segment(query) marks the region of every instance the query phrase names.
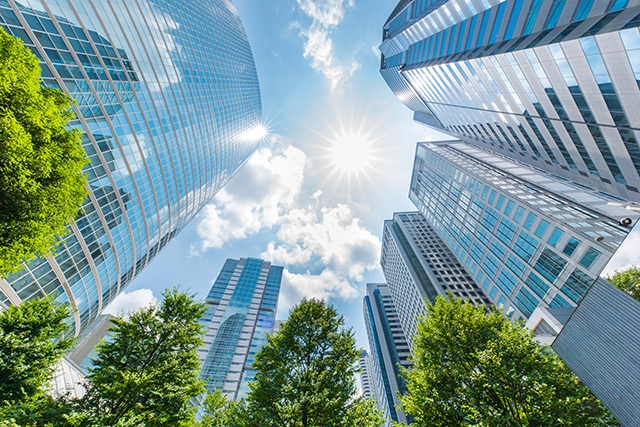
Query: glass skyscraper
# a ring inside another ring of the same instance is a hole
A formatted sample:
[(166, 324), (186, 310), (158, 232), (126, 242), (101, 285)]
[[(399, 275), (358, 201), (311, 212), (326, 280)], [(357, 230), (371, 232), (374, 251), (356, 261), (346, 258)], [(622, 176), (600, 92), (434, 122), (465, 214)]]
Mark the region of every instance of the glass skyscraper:
[(0, 24), (8, 32), (20, 38), (40, 60), (43, 85), (61, 89), (78, 102), (73, 108), (77, 117), (70, 125), (83, 130), (82, 143), (91, 163), (83, 170), (88, 178), (90, 194), (64, 242), (58, 246), (56, 256), (38, 259), (28, 264), (27, 268), (0, 281), (0, 301), (14, 304), (44, 294), (57, 294), (59, 301), (69, 302), (73, 308), (75, 333), (79, 334), (197, 213), (222, 187), (255, 150), (261, 131), (261, 104), (257, 75), (250, 46), (237, 12), (229, 0), (188, 1), (106, 0), (0, 0)]
[(201, 378), (206, 381), (206, 388), (211, 391), (219, 389), (230, 399), (243, 398), (249, 391), (248, 383), (256, 373), (251, 366), (255, 355), (266, 341), (266, 334), (273, 331), (279, 293), (282, 279), (283, 267), (274, 266), (269, 262), (254, 258), (242, 258), (239, 260), (227, 259), (212, 287), (206, 299), (208, 308), (201, 321), (207, 328), (204, 339), (204, 345), (199, 351), (202, 362)]
[(484, 148), (582, 184), (636, 202), (640, 201), (640, 16), (640, 3), (636, 0), (402, 0), (383, 27), (381, 74), (394, 93), (413, 111), (415, 120), (471, 144)]
[(620, 221), (627, 218), (635, 222), (640, 214), (608, 203), (617, 200), (609, 195), (514, 161), (506, 157), (464, 143), (451, 141), (439, 143), (418, 143), (409, 197), (420, 210), (458, 260), (473, 277), (495, 305), (502, 306), (506, 315), (521, 319), (528, 319), (537, 306), (556, 307), (575, 307), (598, 276), (629, 231), (628, 227), (621, 226)]

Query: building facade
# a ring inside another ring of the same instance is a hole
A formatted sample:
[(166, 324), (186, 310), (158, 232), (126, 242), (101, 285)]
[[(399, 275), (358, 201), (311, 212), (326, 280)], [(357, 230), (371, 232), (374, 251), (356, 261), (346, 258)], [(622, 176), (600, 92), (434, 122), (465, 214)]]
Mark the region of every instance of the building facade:
[(621, 221), (628, 220), (632, 225), (639, 218), (638, 213), (609, 203), (619, 200), (613, 196), (514, 161), (509, 158), (460, 142), (418, 143), (410, 191), (410, 198), (462, 265), (482, 287), (493, 304), (503, 307), (505, 314), (527, 320), (539, 305), (554, 307), (575, 307), (607, 263), (631, 228), (619, 225)]
[(469, 300), (474, 304), (489, 306), (490, 302), (474, 278), (461, 264), (441, 237), (440, 233), (434, 228), (420, 212), (394, 213), (393, 219), (385, 221), (384, 225), (381, 258), (380, 262), (386, 279), (389, 292), (398, 308), (398, 317), (410, 345), (417, 328), (418, 317), (424, 314), (427, 301), (433, 302), (438, 295), (446, 296), (449, 291), (456, 297)]
[(415, 120), (471, 144), (482, 147), (590, 187), (636, 202), (640, 202), (640, 32), (640, 0), (548, 0), (402, 0), (383, 27), (381, 74), (394, 93), (413, 111)]
[(634, 427), (640, 425), (640, 363), (639, 357), (640, 348), (640, 303), (602, 278), (595, 282), (553, 342), (552, 348), (578, 377), (611, 412), (624, 427)]
[(366, 350), (362, 350), (360, 354), (359, 360), (360, 372), (360, 382), (363, 395), (364, 399), (372, 399), (377, 402), (375, 391), (375, 384), (373, 374), (373, 368), (371, 358)]
[(378, 408), (383, 414), (386, 420), (386, 426), (391, 426), (391, 421), (407, 423), (407, 416), (397, 407), (400, 403), (398, 398), (399, 394), (406, 393), (406, 388), (401, 374), (400, 367), (408, 368), (412, 366), (408, 359), (410, 355), (409, 346), (398, 317), (397, 312), (387, 284), (366, 284), (366, 294), (363, 301), (363, 310), (371, 354), (373, 372), (374, 392), (372, 397), (376, 399)]
[(206, 299), (208, 308), (201, 321), (207, 329), (203, 340), (205, 345), (198, 351), (202, 364), (201, 379), (207, 382), (205, 386), (210, 392), (219, 389), (230, 399), (238, 399), (244, 397), (250, 391), (247, 382), (253, 378), (255, 373), (251, 366), (255, 355), (266, 341), (266, 335), (273, 331), (283, 268), (257, 258), (242, 258), (238, 260), (228, 259), (216, 279)]
[(257, 75), (250, 47), (237, 12), (230, 1), (214, 0), (184, 2), (131, 0), (83, 1), (0, 0), (0, 24), (8, 32), (20, 38), (40, 60), (43, 85), (60, 89), (77, 101), (71, 126), (82, 130), (82, 144), (91, 162), (85, 168), (90, 194), (64, 240), (57, 248), (55, 256), (34, 260), (23, 270), (0, 281), (0, 301), (11, 304), (46, 294), (58, 294), (58, 301), (71, 303), (75, 335), (80, 334), (98, 315), (168, 243), (222, 187), (255, 150), (261, 131), (261, 104)]

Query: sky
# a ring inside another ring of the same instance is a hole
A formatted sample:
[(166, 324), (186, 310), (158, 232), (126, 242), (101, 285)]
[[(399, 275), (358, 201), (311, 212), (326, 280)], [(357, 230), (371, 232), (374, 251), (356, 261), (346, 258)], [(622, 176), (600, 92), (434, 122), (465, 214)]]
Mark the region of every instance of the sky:
[[(416, 142), (448, 138), (412, 121), (412, 112), (395, 97), (379, 74), (380, 57), (377, 48), (381, 41), (382, 27), (398, 0), (234, 0), (253, 50), (262, 94), (263, 118), (269, 133), (258, 151), (202, 211), (152, 262), (105, 311), (114, 313), (135, 309), (160, 299), (163, 290), (178, 285), (204, 299), (226, 258), (259, 257), (285, 267), (277, 317), (284, 320), (290, 308), (304, 296), (323, 298), (335, 306), (355, 332), (358, 347), (369, 349), (361, 306), (366, 283), (385, 282), (379, 263), (383, 223), (395, 212), (415, 210), (408, 198), (408, 194)], [(640, 233), (633, 233), (605, 270), (606, 274), (635, 262)]]

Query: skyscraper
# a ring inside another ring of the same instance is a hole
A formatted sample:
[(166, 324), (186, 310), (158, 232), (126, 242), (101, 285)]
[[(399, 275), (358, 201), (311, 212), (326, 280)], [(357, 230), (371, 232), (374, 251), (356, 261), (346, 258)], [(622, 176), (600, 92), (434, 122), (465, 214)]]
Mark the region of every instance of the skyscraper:
[(525, 0), (447, 0), (402, 0), (383, 27), (381, 74), (394, 93), (413, 111), (415, 120), (467, 142), (574, 181), (629, 200), (640, 202), (640, 116), (637, 111), (640, 100), (640, 3), (636, 0), (595, 1), (591, 0), (561, 1)]
[(27, 268), (0, 281), (0, 301), (14, 304), (44, 294), (58, 294), (58, 301), (69, 302), (73, 308), (75, 333), (79, 334), (175, 236), (222, 187), (255, 150), (261, 131), (261, 106), (257, 75), (250, 47), (237, 12), (230, 1), (212, 0), (183, 2), (130, 0), (92, 1), (0, 0), (0, 23), (6, 31), (22, 39), (41, 61), (43, 85), (63, 90), (78, 102), (74, 109), (77, 118), (70, 125), (83, 130), (82, 143), (91, 163), (85, 167), (90, 194), (83, 206), (83, 212), (70, 227), (70, 233), (58, 247), (56, 256), (38, 259), (28, 264)]
[(360, 380), (364, 399), (371, 399), (376, 400), (375, 389), (375, 382), (373, 376), (373, 368), (371, 358), (366, 350), (362, 350), (360, 356), (359, 360), (360, 372)]
[(503, 306), (505, 314), (526, 320), (539, 305), (555, 307), (575, 307), (607, 263), (629, 231), (621, 222), (635, 223), (639, 214), (611, 204), (619, 199), (613, 196), (514, 161), (506, 157), (459, 142), (418, 143), (411, 183), (410, 197), (458, 260), (482, 287), (494, 304)]
[(448, 246), (420, 212), (395, 212), (392, 220), (385, 221), (384, 226), (381, 258), (380, 262), (386, 279), (389, 292), (398, 308), (398, 317), (410, 346), (417, 327), (417, 318), (425, 313), (425, 300), (433, 302), (438, 295), (446, 296), (449, 291), (456, 297), (469, 300), (475, 304), (489, 306), (490, 302), (478, 284), (470, 274), (460, 263)]
[(378, 408), (383, 414), (389, 426), (391, 420), (398, 422), (408, 422), (405, 414), (395, 407), (399, 404), (398, 393), (404, 393), (406, 390), (404, 382), (401, 376), (400, 367), (409, 368), (411, 364), (408, 359), (410, 353), (408, 343), (399, 321), (396, 307), (386, 284), (367, 284), (366, 294), (363, 301), (363, 310), (371, 353), (374, 389), (373, 397), (376, 399)]
[(204, 340), (204, 345), (199, 351), (202, 362), (201, 378), (206, 381), (206, 388), (211, 391), (221, 389), (230, 400), (244, 397), (249, 390), (247, 383), (256, 373), (251, 367), (255, 355), (266, 341), (266, 334), (273, 330), (282, 276), (283, 268), (257, 258), (242, 258), (239, 260), (227, 259), (212, 287), (206, 299), (208, 307), (201, 321), (207, 328)]

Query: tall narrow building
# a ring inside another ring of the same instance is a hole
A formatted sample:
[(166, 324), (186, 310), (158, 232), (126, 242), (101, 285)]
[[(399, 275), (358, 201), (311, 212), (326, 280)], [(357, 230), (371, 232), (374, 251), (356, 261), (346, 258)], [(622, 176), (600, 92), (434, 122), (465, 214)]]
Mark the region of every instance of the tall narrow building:
[(437, 231), (420, 212), (395, 212), (392, 220), (385, 221), (384, 226), (381, 258), (380, 262), (386, 279), (389, 292), (398, 308), (398, 317), (410, 345), (417, 328), (417, 318), (425, 313), (425, 301), (433, 302), (438, 295), (446, 296), (449, 291), (456, 297), (468, 300), (475, 304), (490, 306), (490, 301), (470, 273), (462, 265)]
[(374, 396), (377, 402), (378, 409), (382, 412), (386, 420), (386, 426), (391, 426), (391, 421), (408, 423), (407, 416), (396, 407), (399, 403), (398, 395), (406, 392), (406, 388), (400, 371), (401, 367), (410, 368), (411, 364), (408, 359), (410, 354), (408, 342), (400, 324), (396, 307), (386, 284), (367, 284), (366, 294), (363, 303), (364, 318), (367, 331), (371, 354), (371, 363), (373, 368)]
[(449, 141), (441, 143), (418, 143), (410, 191), (410, 198), (458, 261), (482, 287), (494, 305), (502, 305), (506, 315), (526, 320), (539, 305), (555, 307), (575, 307), (631, 229), (622, 223), (634, 224), (640, 214), (609, 203), (620, 201), (616, 197), (514, 161), (506, 157), (462, 143)]
[(371, 399), (376, 401), (375, 386), (375, 381), (373, 375), (373, 368), (371, 358), (369, 354), (366, 350), (362, 350), (360, 354), (359, 362), (360, 370), (360, 380), (363, 396), (366, 399)]
[(640, 202), (640, 117), (637, 106), (640, 102), (640, 0), (577, 0), (573, 1), (513, 0), (401, 0), (383, 27), (381, 74), (398, 98), (414, 111), (415, 120), (470, 144), (487, 149), (565, 178), (629, 200)]
[(261, 128), (261, 105), (257, 74), (248, 40), (237, 12), (229, 0), (208, 0), (188, 2), (132, 0), (86, 1), (56, 0), (0, 0), (0, 24), (6, 31), (22, 40), (40, 60), (43, 86), (61, 89), (78, 103), (73, 108), (76, 118), (69, 125), (82, 131), (82, 144), (90, 162), (85, 168), (90, 193), (64, 241), (56, 249), (56, 255), (31, 261), (24, 270), (0, 280), (0, 302), (13, 304), (46, 294), (58, 295), (58, 300), (72, 306), (74, 332), (78, 336), (99, 314), (189, 222), (249, 158), (257, 146)]
[(283, 267), (275, 266), (261, 259), (251, 258), (241, 258), (240, 260), (228, 259), (225, 263), (206, 298), (208, 308), (201, 321), (207, 328), (204, 338), (204, 345), (199, 352), (203, 364), (200, 378), (207, 382), (205, 387), (210, 391), (220, 389), (230, 399), (238, 399), (243, 397), (250, 391), (247, 382), (252, 379), (255, 373), (251, 366), (255, 355), (266, 341), (266, 334), (273, 330), (282, 277)]

